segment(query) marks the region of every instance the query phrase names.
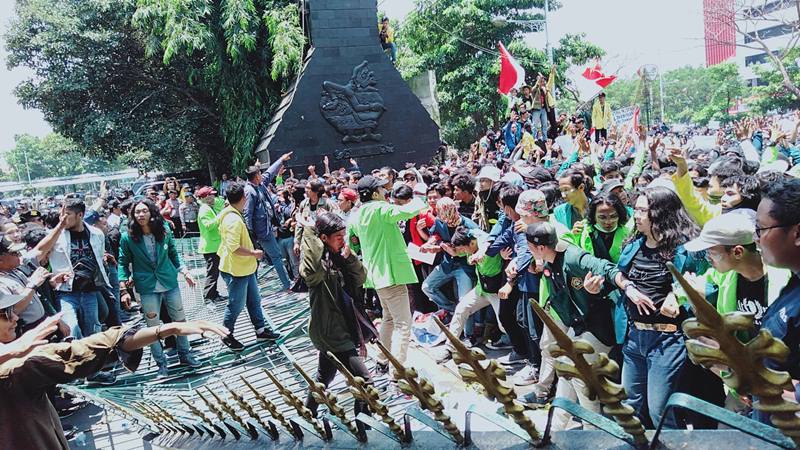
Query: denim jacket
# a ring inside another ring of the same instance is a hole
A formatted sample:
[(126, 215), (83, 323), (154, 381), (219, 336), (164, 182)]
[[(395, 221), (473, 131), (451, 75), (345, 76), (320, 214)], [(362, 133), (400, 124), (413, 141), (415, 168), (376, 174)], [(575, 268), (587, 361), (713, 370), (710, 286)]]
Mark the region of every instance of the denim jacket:
[(260, 240), (264, 239), (273, 232), (272, 218), (275, 213), (272, 196), (268, 189), (284, 162), (280, 159), (272, 164), (263, 175), (261, 184), (257, 186), (249, 182), (245, 183), (245, 195), (247, 199), (245, 208), (243, 214), (248, 230), (255, 235), (256, 238)]

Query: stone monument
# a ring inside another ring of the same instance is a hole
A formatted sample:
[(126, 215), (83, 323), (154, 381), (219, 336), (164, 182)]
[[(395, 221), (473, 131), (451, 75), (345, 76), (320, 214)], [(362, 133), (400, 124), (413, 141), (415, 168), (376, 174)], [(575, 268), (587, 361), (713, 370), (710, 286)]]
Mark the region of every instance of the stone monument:
[(256, 150), (261, 161), (273, 161), (286, 151), (295, 151), (290, 166), (303, 169), (312, 164), (321, 167), (323, 156), (329, 156), (331, 169), (350, 166), (349, 159), (354, 158), (363, 171), (387, 165), (400, 169), (405, 162), (426, 163), (433, 157), (440, 143), (439, 130), (437, 125), (385, 54), (379, 42), (376, 0), (309, 0), (309, 24), (311, 45), (300, 72), (278, 107)]

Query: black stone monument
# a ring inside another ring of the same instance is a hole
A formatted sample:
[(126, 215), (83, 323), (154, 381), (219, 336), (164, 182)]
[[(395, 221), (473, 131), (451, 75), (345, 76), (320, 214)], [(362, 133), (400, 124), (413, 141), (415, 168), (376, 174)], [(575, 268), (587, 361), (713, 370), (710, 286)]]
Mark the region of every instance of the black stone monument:
[(405, 162), (426, 163), (433, 157), (440, 143), (438, 127), (383, 51), (379, 41), (376, 0), (309, 0), (311, 45), (300, 73), (278, 107), (256, 150), (261, 161), (273, 161), (287, 151), (295, 151), (289, 166), (301, 168), (314, 164), (321, 170), (323, 157), (329, 156), (331, 169), (349, 166), (349, 158), (355, 158), (360, 168), (365, 171), (387, 165), (402, 169)]

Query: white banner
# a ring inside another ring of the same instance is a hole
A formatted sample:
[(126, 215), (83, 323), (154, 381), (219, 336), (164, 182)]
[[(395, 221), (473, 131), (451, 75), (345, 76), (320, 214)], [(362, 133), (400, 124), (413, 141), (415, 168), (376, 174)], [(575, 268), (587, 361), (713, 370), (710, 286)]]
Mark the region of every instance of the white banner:
[(622, 108), (612, 111), (613, 122), (619, 126), (624, 123), (628, 122), (632, 119), (636, 106), (627, 106), (629, 107)]

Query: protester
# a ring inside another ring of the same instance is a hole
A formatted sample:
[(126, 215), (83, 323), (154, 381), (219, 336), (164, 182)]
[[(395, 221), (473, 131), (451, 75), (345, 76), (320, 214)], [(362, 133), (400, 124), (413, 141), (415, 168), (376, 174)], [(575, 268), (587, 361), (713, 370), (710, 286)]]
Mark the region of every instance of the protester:
[(221, 241), (217, 216), (222, 210), (224, 203), (221, 198), (217, 197), (217, 191), (207, 186), (198, 190), (196, 194), (201, 204), (199, 208), (197, 221), (199, 233), (198, 252), (202, 254), (206, 265), (206, 272), (204, 284), (204, 298), (207, 303), (211, 302), (228, 300), (219, 294), (218, 286), (220, 258), (217, 254)]
[[(348, 226), (349, 235), (357, 237), (367, 273), (367, 279), (364, 286), (376, 289), (383, 312), (379, 333), (381, 342), (401, 363), (405, 363), (411, 330), (411, 310), (407, 284), (418, 282), (413, 266), (406, 250), (404, 240), (397, 225), (398, 221), (411, 219), (426, 207), (425, 203), (417, 198), (402, 206), (393, 205), (386, 202), (386, 186), (390, 184), (389, 180), (368, 175), (359, 180), (358, 189), (361, 205), (356, 215), (352, 217)], [(385, 357), (379, 357), (379, 371), (386, 373), (388, 369), (388, 362)]]
[[(129, 220), (127, 230), (121, 235), (119, 259), (119, 281), (124, 304), (130, 302), (130, 288), (134, 286), (141, 299), (142, 312), (149, 327), (161, 325), (160, 312), (164, 303), (173, 323), (185, 321), (185, 313), (177, 278), (181, 273), (190, 289), (196, 283), (183, 263), (175, 246), (173, 235), (160, 215), (157, 206), (149, 200), (141, 200), (133, 205), (133, 219)], [(179, 336), (176, 340), (180, 364), (195, 368), (203, 365), (190, 352), (190, 346), (186, 336)], [(158, 366), (158, 377), (169, 377), (168, 363), (161, 344), (158, 340), (150, 345), (153, 358)]]
[[(318, 214), (314, 224), (308, 223), (303, 236), (302, 249), (301, 275), (309, 287), (309, 299), (311, 307), (308, 331), (310, 339), (319, 352), (318, 366), (315, 381), (327, 387), (333, 379), (337, 370), (327, 353), (331, 352), (354, 376), (362, 377), (367, 383), (372, 381), (363, 359), (366, 353), (365, 340), (361, 328), (366, 316), (358, 299), (364, 295), (360, 292), (366, 279), (366, 272), (363, 265), (345, 243), (346, 225), (342, 219), (333, 213)], [(304, 404), (315, 414), (318, 404), (310, 391)], [(368, 408), (365, 399), (356, 399), (354, 413), (367, 412)]]
[(245, 195), (246, 187), (239, 183), (231, 183), (225, 196), (230, 205), (223, 209), (218, 218), (221, 243), (218, 252), (220, 260), (220, 272), (227, 285), (229, 297), (222, 324), (232, 333), (222, 341), (234, 351), (244, 351), (244, 345), (233, 336), (234, 329), (237, 318), (246, 305), (258, 342), (275, 342), (282, 336), (274, 331), (266, 324), (263, 314), (256, 273), (258, 262), (264, 255), (264, 251), (255, 249), (249, 235), (243, 214), (250, 200)]

